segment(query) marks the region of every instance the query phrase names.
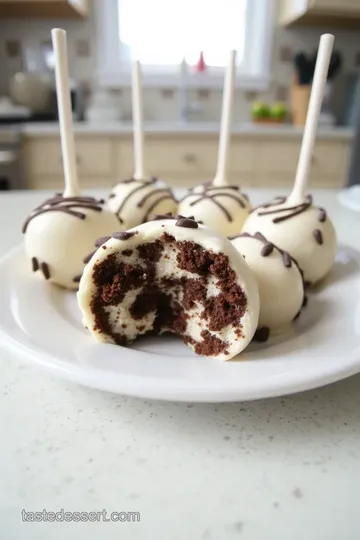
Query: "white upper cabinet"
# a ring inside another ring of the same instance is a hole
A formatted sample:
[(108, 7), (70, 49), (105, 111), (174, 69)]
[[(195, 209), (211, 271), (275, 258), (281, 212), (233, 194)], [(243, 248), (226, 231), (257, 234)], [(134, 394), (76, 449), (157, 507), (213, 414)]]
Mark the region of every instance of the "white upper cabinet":
[(307, 26), (315, 26), (330, 25), (337, 27), (360, 28), (360, 0), (278, 0), (278, 20), (281, 25), (286, 26), (298, 25)]

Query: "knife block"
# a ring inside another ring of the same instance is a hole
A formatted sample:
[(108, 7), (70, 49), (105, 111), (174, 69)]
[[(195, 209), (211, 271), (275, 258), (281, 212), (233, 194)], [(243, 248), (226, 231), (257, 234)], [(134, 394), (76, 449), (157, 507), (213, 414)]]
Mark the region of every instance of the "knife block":
[(311, 89), (311, 85), (299, 85), (295, 80), (291, 87), (291, 107), (292, 123), (294, 126), (303, 127), (305, 126), (306, 118), (310, 97)]

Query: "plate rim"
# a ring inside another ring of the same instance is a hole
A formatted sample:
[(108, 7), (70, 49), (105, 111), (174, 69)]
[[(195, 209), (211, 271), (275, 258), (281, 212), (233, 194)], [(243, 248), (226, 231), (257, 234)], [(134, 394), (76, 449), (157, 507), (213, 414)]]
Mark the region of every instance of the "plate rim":
[[(302, 379), (295, 381), (289, 380), (289, 376), (284, 380), (271, 381), (266, 389), (249, 386), (247, 391), (242, 388), (229, 387), (225, 396), (223, 388), (216, 388), (207, 386), (202, 389), (196, 383), (196, 388), (188, 387), (172, 388), (167, 379), (161, 380), (154, 378), (142, 379), (139, 385), (139, 375), (124, 374), (116, 380), (116, 384), (111, 384), (108, 377), (97, 380), (93, 375), (98, 371), (92, 367), (69, 363), (65, 364), (63, 355), (56, 356), (37, 346), (30, 347), (20, 342), (0, 325), (0, 348), (7, 351), (17, 360), (74, 383), (102, 391), (144, 399), (178, 402), (197, 402), (208, 403), (249, 401), (289, 395), (321, 387), (347, 378), (360, 372), (360, 351), (355, 348), (351, 364), (339, 365), (339, 369), (323, 370)], [(0, 260), (0, 270), (15, 257), (20, 255), (24, 251), (22, 243), (8, 251)], [(349, 246), (342, 245), (356, 255), (359, 263), (360, 252)]]

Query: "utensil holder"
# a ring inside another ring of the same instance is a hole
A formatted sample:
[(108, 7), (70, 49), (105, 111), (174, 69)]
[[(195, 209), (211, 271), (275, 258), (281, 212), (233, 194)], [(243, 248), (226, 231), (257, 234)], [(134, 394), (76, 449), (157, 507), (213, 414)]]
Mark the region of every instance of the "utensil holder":
[(311, 85), (300, 85), (294, 82), (291, 88), (291, 105), (292, 125), (302, 127), (305, 125), (307, 112), (310, 98), (311, 89)]

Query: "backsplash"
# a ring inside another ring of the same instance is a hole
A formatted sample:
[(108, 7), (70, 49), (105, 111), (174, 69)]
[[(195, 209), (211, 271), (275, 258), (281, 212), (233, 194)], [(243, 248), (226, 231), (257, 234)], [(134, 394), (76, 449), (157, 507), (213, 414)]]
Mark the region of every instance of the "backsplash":
[[(66, 28), (68, 35), (69, 67), (71, 76), (82, 83), (89, 95), (97, 83), (94, 79), (95, 69), (95, 55), (96, 43), (94, 38), (95, 32), (94, 21), (91, 17), (83, 21), (65, 20), (20, 20), (0, 20), (0, 94), (6, 94), (10, 77), (22, 68), (22, 52), (29, 47), (41, 49), (41, 45), (50, 41), (50, 31), (53, 26)], [(237, 90), (236, 95), (234, 113), (235, 122), (249, 120), (251, 103), (255, 100), (266, 101), (280, 101), (288, 102), (290, 85), (293, 72), (292, 58), (294, 53), (300, 49), (310, 52), (316, 48), (320, 34), (331, 29), (285, 29), (274, 27), (272, 63), (272, 81), (269, 90), (260, 93)], [(167, 90), (160, 88), (146, 89), (144, 100), (145, 116), (147, 120), (175, 120), (179, 118), (179, 108), (177, 91)], [(360, 72), (360, 51), (359, 32), (336, 31), (336, 47), (343, 55), (343, 65), (342, 72)], [(199, 101), (202, 109), (201, 116), (204, 120), (219, 121), (222, 95), (220, 90), (213, 89), (205, 90), (189, 90), (189, 99)], [(123, 116), (128, 119), (131, 115), (131, 96), (128, 88), (112, 90), (119, 95), (119, 102)]]

